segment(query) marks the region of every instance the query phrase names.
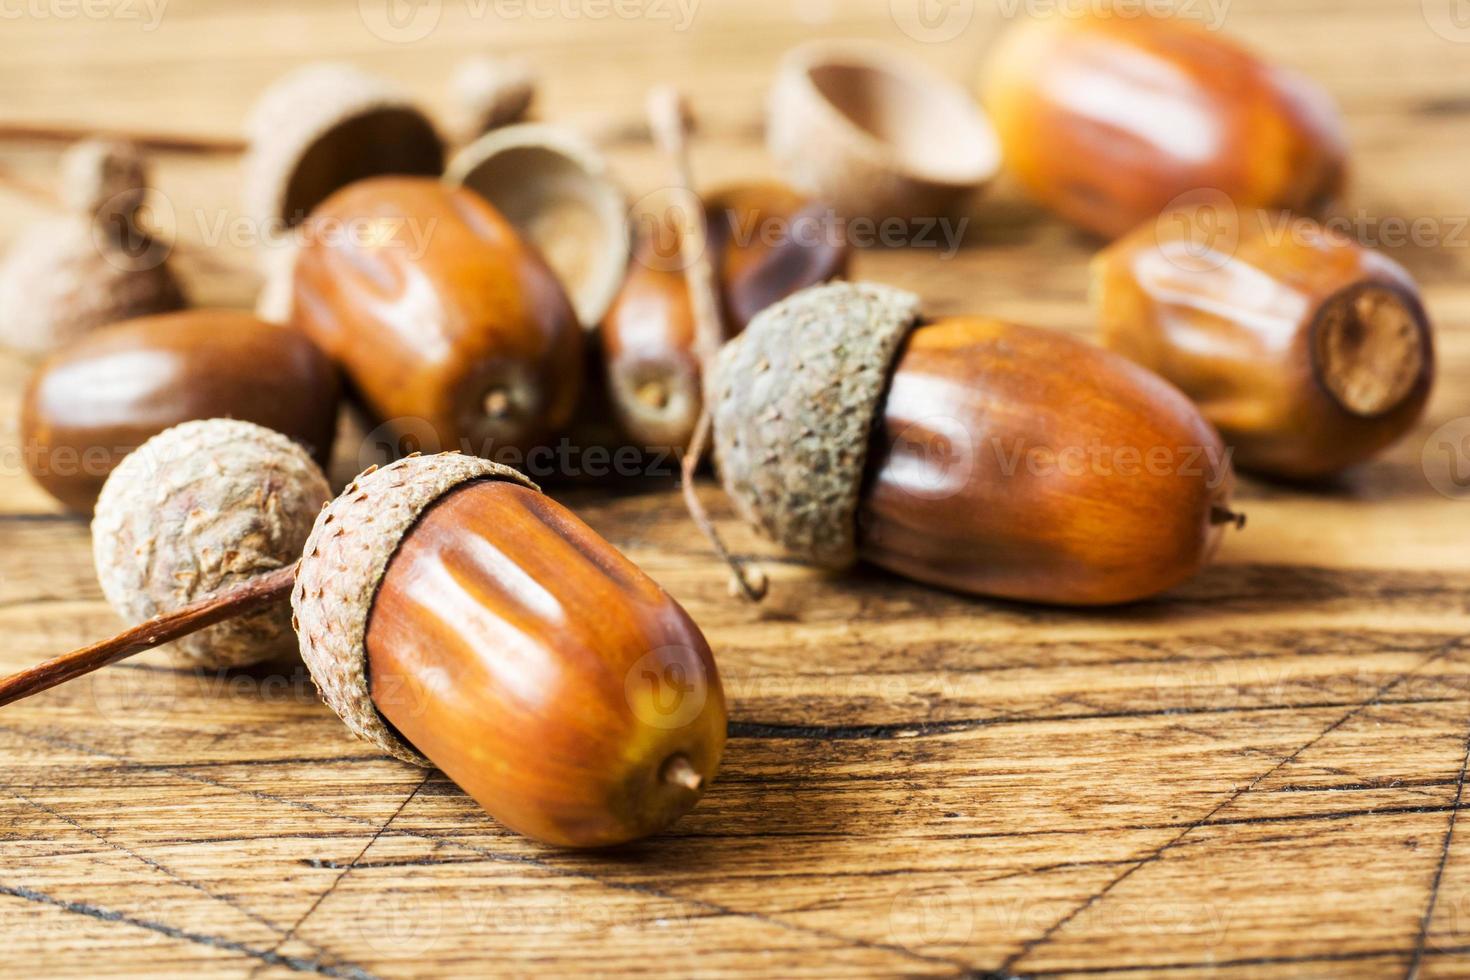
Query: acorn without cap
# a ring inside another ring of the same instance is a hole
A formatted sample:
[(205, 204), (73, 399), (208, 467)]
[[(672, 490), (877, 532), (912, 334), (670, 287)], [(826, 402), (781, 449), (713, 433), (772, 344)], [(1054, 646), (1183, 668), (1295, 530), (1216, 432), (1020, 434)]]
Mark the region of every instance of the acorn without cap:
[(1431, 325), (1413, 278), (1400, 264), (1306, 218), (1204, 205), (1169, 213), (1114, 244), (1093, 262), (1093, 293), (1104, 345), (1163, 375), (1195, 400), (1234, 451), (1240, 467), (1291, 480), (1324, 478), (1370, 459), (1410, 431), (1423, 414), (1433, 385), (1435, 360)]
[[(112, 471), (100, 494), (92, 524), (93, 553), (98, 578), (106, 598), (119, 615), (133, 625), (188, 605), (192, 601), (294, 563), (330, 490), (321, 470), (301, 447), (285, 436), (246, 421), (215, 419), (177, 425), (148, 440)], [(184, 661), (203, 667), (245, 666), (291, 652), (294, 643), (286, 610), (278, 606), (225, 622), (179, 640), (171, 649)]]
[(1186, 397), (1162, 379), (1115, 355), (1057, 333), (978, 317), (920, 320), (917, 296), (881, 285), (839, 283), (805, 290), (767, 310), (722, 350), (709, 387), (717, 463), (725, 487), (741, 514), (793, 554), (824, 567), (841, 570), (861, 558), (915, 580), (973, 594), (1070, 605), (1120, 604), (1162, 592), (1194, 575), (1214, 552), (1223, 525), (1239, 521), (1228, 506), (1234, 477), (1221, 440)]

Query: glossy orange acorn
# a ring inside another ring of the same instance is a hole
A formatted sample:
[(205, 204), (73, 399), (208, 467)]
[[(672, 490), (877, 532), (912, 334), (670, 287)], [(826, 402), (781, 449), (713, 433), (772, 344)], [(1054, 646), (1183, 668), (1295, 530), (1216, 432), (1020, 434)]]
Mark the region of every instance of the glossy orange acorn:
[(1327, 476), (1369, 459), (1406, 434), (1423, 414), (1434, 379), (1432, 330), (1414, 279), (1399, 264), (1307, 219), (1277, 214), (1209, 208), (1168, 214), (1108, 248), (1093, 263), (1093, 291), (1104, 345), (1167, 377), (1193, 398), (1231, 446), (1241, 467), (1285, 478), (1308, 479)]
[(1240, 519), (1228, 509), (1234, 474), (1219, 436), (1179, 390), (1125, 359), (1058, 333), (975, 316), (920, 321), (917, 296), (872, 284), (836, 284), (804, 291), (766, 311), (722, 351), (713, 388), (716, 459), (726, 489), (743, 515), (795, 556), (838, 570), (862, 559), (924, 583), (980, 595), (1071, 605), (1121, 604), (1165, 591), (1196, 574), (1214, 553), (1224, 526)]
[(513, 457), (550, 438), (567, 423), (577, 403), (582, 373), (582, 333), (565, 293), (544, 261), (489, 204), (469, 190), (449, 188), (430, 178), (385, 177), (360, 181), (335, 193), (313, 211), (295, 271), (293, 321), (343, 366), (355, 393), (374, 417), (435, 448)]
[[(680, 261), (680, 228), (660, 225), (641, 236), (635, 262), (603, 323), (601, 333), (609, 394), (625, 434), (642, 445), (682, 449), (688, 444), (703, 403), (694, 313)], [(719, 278), (719, 297), (727, 335), (737, 335), (758, 312), (800, 289), (845, 275), (850, 251), (828, 207), (775, 182), (731, 186), (711, 196), (706, 205), (708, 247)]]
[(1080, 227), (1109, 238), (1125, 234), (1187, 192), (1214, 192), (1243, 206), (1314, 211), (1341, 194), (1346, 168), (1345, 126), (1329, 96), (1307, 78), (1265, 62), (1204, 25), (1183, 18), (1132, 15), (1120, 10), (1057, 13), (1015, 26), (1001, 40), (981, 84), (980, 95), (999, 133), (1007, 166), (1034, 199)]
[(292, 599), (302, 652), (325, 698), (354, 732), (403, 760), (439, 767), (501, 822), (523, 834), (561, 846), (602, 847), (657, 833), (695, 805), (719, 764), (727, 725), (722, 689), (708, 644), (683, 609), (642, 571), (568, 511), (545, 497), (514, 471), (471, 456), (447, 455), (408, 458), (362, 475), (322, 512), (307, 542)]

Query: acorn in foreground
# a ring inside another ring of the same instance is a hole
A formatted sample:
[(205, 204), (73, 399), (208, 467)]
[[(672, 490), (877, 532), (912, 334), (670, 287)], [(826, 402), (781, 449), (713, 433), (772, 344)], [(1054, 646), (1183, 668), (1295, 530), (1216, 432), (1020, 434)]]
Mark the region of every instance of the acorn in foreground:
[(1345, 181), (1347, 153), (1344, 122), (1329, 95), (1311, 80), (1265, 61), (1216, 32), (1184, 17), (1122, 14), (1093, 6), (1092, 11), (1064, 10), (1015, 25), (999, 41), (978, 92), (998, 131), (1007, 166), (1036, 201), (1083, 228), (1111, 240), (1161, 212), (1180, 195), (1208, 188), (1243, 206), (1314, 212), (1338, 197)]
[[(249, 609), (283, 615), (288, 592), (302, 655), (325, 699), (354, 733), (401, 760), (442, 769), (493, 816), (520, 833), (562, 847), (604, 847), (658, 833), (695, 805), (719, 767), (727, 725), (723, 691), (709, 646), (686, 612), (622, 554), (512, 469), (459, 453), (409, 457), (364, 473), (318, 514), (299, 562), (239, 584), (113, 638), (0, 681), (0, 706)], [(252, 501), (236, 501), (236, 524), (208, 524), (210, 546), (223, 543), (231, 526), (248, 542)], [(197, 547), (195, 522), (181, 521), (167, 544), (182, 551)], [(180, 463), (189, 474), (213, 465), (207, 454)], [(175, 476), (172, 464), (159, 472), (164, 483), (194, 484)], [(196, 423), (216, 429), (231, 422)]]
[(1093, 262), (1093, 293), (1104, 345), (1163, 375), (1191, 396), (1233, 449), (1240, 467), (1287, 479), (1318, 479), (1370, 459), (1406, 434), (1423, 415), (1433, 383), (1435, 362), (1431, 326), (1413, 278), (1395, 262), (1307, 219), (1225, 208), (1204, 208), (1168, 214), (1112, 246)]
[[(277, 432), (243, 421), (216, 419), (178, 425), (150, 439), (123, 460), (103, 485), (92, 524), (94, 563), (107, 602), (132, 625), (183, 607), (196, 599), (294, 564), (330, 489), (320, 469), (300, 446)], [(291, 652), (295, 640), (284, 608), (264, 609), (181, 639), (170, 650), (188, 664), (211, 668), (249, 665)]]
[(1217, 548), (1224, 526), (1241, 522), (1228, 506), (1234, 475), (1220, 438), (1183, 394), (1163, 380), (1116, 355), (1057, 333), (973, 316), (920, 321), (917, 296), (880, 285), (840, 283), (806, 290), (767, 310), (722, 350), (710, 386), (716, 460), (726, 490), (743, 516), (794, 555), (831, 570), (848, 567), (860, 558), (917, 581), (979, 595), (1066, 605), (1117, 604), (1148, 597), (1180, 584), (1200, 570)]

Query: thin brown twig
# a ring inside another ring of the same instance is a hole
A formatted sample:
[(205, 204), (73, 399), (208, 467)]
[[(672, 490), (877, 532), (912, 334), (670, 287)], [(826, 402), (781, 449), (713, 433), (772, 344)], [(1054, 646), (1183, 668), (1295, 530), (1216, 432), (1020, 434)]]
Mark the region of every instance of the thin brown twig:
[[(689, 109), (680, 93), (670, 85), (654, 89), (648, 97), (647, 108), (651, 134), (672, 165), (675, 189), (684, 192), (692, 201), (688, 223), (679, 236), (680, 255), (695, 324), (695, 347), (704, 381), (712, 377), (715, 359), (725, 339), (714, 268), (708, 250), (709, 234), (703, 204), (695, 192), (688, 150)], [(730, 553), (694, 490), (695, 472), (708, 447), (712, 424), (707, 397), (701, 409), (691, 441), (681, 462), (682, 492), (689, 515), (711, 546), (730, 569), (738, 590), (753, 602), (761, 601), (766, 591), (766, 576), (757, 568), (750, 568)]]
[(255, 577), (235, 587), (206, 596), (175, 611), (154, 617), (111, 638), (54, 658), (0, 680), (0, 707), (31, 696), (106, 666), (216, 624), (283, 600), (294, 586), (297, 566), (293, 564)]
[(96, 128), (79, 124), (0, 122), (0, 141), (51, 143), (71, 143), (90, 138), (109, 139), (130, 142), (142, 149), (157, 152), (208, 155), (237, 155), (243, 153), (249, 144), (244, 139), (237, 137), (224, 137), (125, 129)]

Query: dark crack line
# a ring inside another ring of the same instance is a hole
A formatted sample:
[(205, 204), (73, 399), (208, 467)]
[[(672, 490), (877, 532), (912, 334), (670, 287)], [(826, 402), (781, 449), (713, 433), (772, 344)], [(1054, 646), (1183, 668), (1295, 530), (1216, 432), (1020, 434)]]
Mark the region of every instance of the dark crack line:
[(266, 965), (285, 967), (293, 971), (362, 980), (376, 980), (373, 975), (356, 968), (345, 969), (297, 957), (284, 956), (221, 937), (181, 929), (162, 922), (134, 917), (118, 911), (91, 904), (65, 900), (28, 888), (0, 883), (0, 893), (31, 902), (53, 907), (69, 914), (80, 915), (100, 921), (123, 924), (172, 938), (216, 949), (234, 952), (260, 961)]
[[(243, 907), (228, 897), (216, 894), (201, 884), (180, 875), (161, 863), (137, 852), (85, 826), (63, 813), (47, 805), (10, 790), (12, 797), (33, 808), (48, 815), (89, 836), (111, 849), (119, 852), (166, 876), (173, 881), (223, 904), (279, 935), (282, 931), (279, 925)], [(310, 943), (306, 943), (317, 955), (328, 956), (328, 952)]]
[(1156, 861), (1167, 851), (1193, 832), (1206, 824), (1218, 813), (1255, 789), (1258, 785), (1362, 712), (1383, 702), (1383, 695), (1459, 647), (1463, 639), (1455, 638), (1411, 670), (1407, 671), (1380, 687), (1370, 699), (1357, 705), (1307, 742), (1260, 774), (1245, 786), (1233, 792), (1202, 817), (1192, 822), (1172, 838), (1137, 861), (1049, 927), (1040, 935), (1024, 942), (1018, 950), (1006, 958), (994, 975), (1010, 976), (1016, 964), (1042, 946), (1069, 923), (1107, 896), (1113, 890), (1141, 869)]
[[(962, 971), (969, 970), (969, 965), (961, 960), (922, 953), (897, 944), (872, 941), (786, 921), (760, 912), (739, 910), (701, 899), (677, 895), (641, 884), (611, 881), (593, 873), (566, 869), (530, 855), (502, 854), (452, 837), (390, 828), (388, 834), (464, 849), (491, 861), (527, 865), (559, 877), (585, 881), (613, 890), (631, 893), (697, 909), (706, 914), (748, 920), (800, 935), (805, 935), (854, 947), (889, 952), (925, 963), (950, 967)], [(255, 799), (270, 802), (378, 829), (371, 821), (302, 801), (293, 800), (256, 790), (242, 789), (210, 778), (179, 770), (162, 769), (163, 774)], [(151, 767), (119, 755), (54, 736), (36, 734), (0, 724), (0, 731), (21, 738), (123, 763), (133, 763), (143, 770)]]
[(1467, 769), (1470, 765), (1470, 733), (1467, 733), (1465, 750), (1459, 772), (1454, 803), (1451, 808), (1439, 858), (1415, 945), (1414, 952), (1406, 973), (1406, 980), (1416, 980), (1420, 970), (1444, 872), (1449, 858), (1458, 815), (1463, 797)]
[[(272, 953), (278, 952), (282, 945), (294, 938), (299, 928), (336, 889), (367, 852), (382, 836), (427, 783), (433, 774), (434, 770), (427, 770), (420, 781), (355, 856), (340, 872), (331, 883), (313, 902), (280, 938), (272, 949)], [(262, 963), (256, 972), (266, 965)]]

